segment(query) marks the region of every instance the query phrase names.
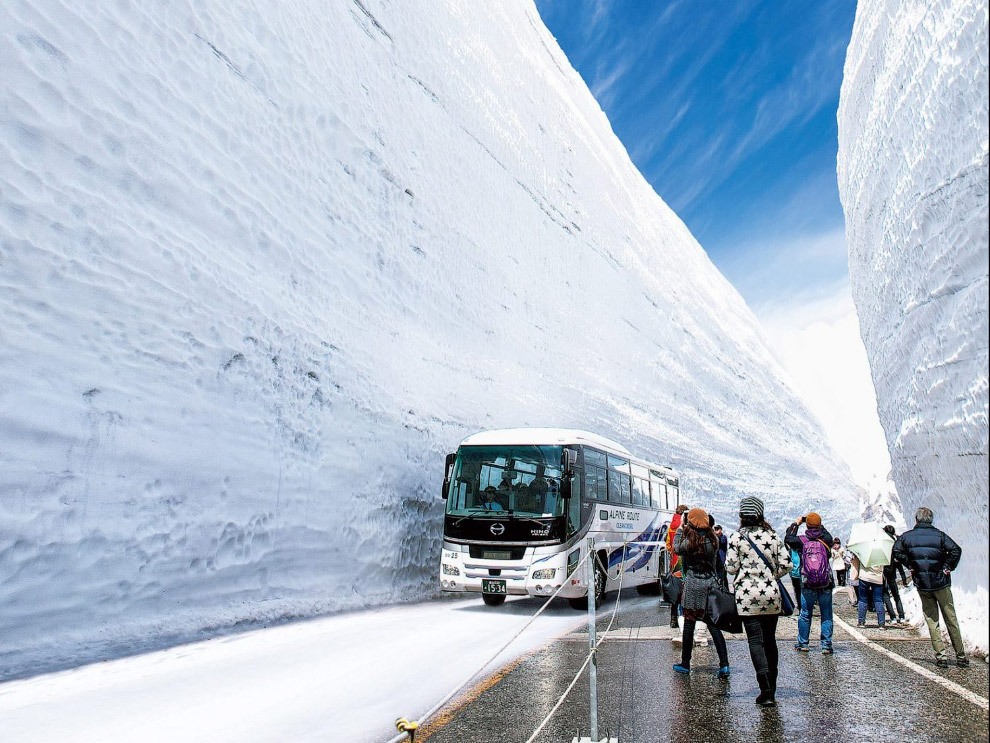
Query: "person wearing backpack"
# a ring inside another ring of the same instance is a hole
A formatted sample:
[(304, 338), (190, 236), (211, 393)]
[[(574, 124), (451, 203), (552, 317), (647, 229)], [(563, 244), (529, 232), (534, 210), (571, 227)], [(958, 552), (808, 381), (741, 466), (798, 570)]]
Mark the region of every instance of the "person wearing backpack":
[[(822, 655), (832, 655), (833, 615), (832, 596), (834, 581), (831, 565), (831, 547), (834, 538), (823, 528), (820, 515), (812, 512), (792, 523), (785, 533), (785, 545), (800, 555), (801, 597), (797, 642), (794, 649), (801, 652), (809, 652), (811, 622), (814, 615), (814, 608), (817, 603), (821, 612), (821, 634), (820, 645)], [(798, 535), (798, 530), (803, 523), (805, 527), (805, 534)]]

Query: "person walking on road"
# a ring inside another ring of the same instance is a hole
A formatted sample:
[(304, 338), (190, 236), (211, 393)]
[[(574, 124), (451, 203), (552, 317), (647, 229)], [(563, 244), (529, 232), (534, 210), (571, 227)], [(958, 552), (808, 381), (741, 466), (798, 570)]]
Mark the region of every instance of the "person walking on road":
[(681, 662), (672, 666), (675, 672), (687, 674), (690, 670), (696, 624), (699, 620), (706, 624), (718, 654), (719, 666), (716, 676), (721, 679), (728, 678), (730, 671), (726, 643), (722, 632), (713, 625), (707, 614), (708, 594), (717, 581), (719, 572), (718, 555), (718, 540), (711, 529), (708, 515), (702, 508), (694, 508), (688, 511), (686, 521), (674, 537), (674, 551), (681, 559), (683, 582), (682, 606), (684, 619)]
[[(815, 605), (819, 606), (821, 614), (820, 647), (822, 655), (833, 655), (832, 637), (834, 624), (832, 598), (834, 586), (831, 564), (831, 547), (834, 539), (823, 526), (819, 514), (813, 512), (799, 518), (788, 527), (785, 537), (785, 544), (791, 551), (799, 553), (801, 594), (796, 651), (809, 652), (810, 631)], [(805, 524), (805, 534), (797, 535), (799, 527)]]
[(713, 530), (718, 540), (719, 550), (719, 557), (723, 564), (726, 556), (728, 538), (724, 535), (722, 526), (718, 524), (714, 524)]
[(847, 572), (846, 555), (845, 550), (842, 548), (840, 538), (836, 537), (833, 540), (833, 545), (831, 550), (832, 560), (832, 568), (836, 576), (838, 587), (846, 587), (846, 576)]
[(863, 566), (858, 556), (854, 554), (852, 560), (851, 575), (858, 580), (859, 599), (858, 606), (858, 618), (857, 627), (862, 628), (866, 626), (866, 616), (868, 606), (872, 606), (875, 610), (877, 616), (879, 629), (886, 630), (885, 609), (883, 599), (883, 566), (875, 566), (868, 568)]
[(790, 555), (792, 567), (790, 571), (790, 578), (795, 600), (794, 602), (797, 607), (801, 607), (801, 591), (800, 568), (800, 552), (790, 548)]
[(776, 627), (782, 607), (778, 579), (789, 572), (791, 565), (789, 551), (770, 525), (764, 520), (764, 504), (758, 497), (747, 497), (740, 502), (740, 530), (729, 538), (726, 560), (726, 571), (734, 577), (733, 588), (738, 610), (746, 632), (750, 652), (760, 690), (755, 703), (762, 706), (774, 706), (778, 672), (778, 650), (776, 642)]
[[(682, 578), (682, 569), (680, 557), (675, 553), (673, 545), (675, 536), (678, 530), (682, 525), (684, 518), (683, 514), (688, 510), (688, 506), (684, 504), (679, 504), (671, 521), (667, 533), (665, 542), (668, 554), (673, 557), (670, 566), (670, 573), (675, 576)], [(679, 604), (677, 600), (671, 602), (670, 611), (670, 621), (669, 625), (673, 630), (679, 627), (678, 619), (679, 609)]]
[[(903, 625), (907, 624), (905, 612), (897, 584), (897, 575), (900, 574), (902, 585), (907, 586), (907, 578), (903, 564), (892, 555), (890, 564), (883, 567), (885, 589), (885, 593), (889, 595), (889, 600), (885, 602), (885, 607), (891, 612), (893, 624)], [(895, 529), (892, 525), (885, 525), (884, 530), (896, 543), (897, 537)], [(896, 612), (891, 610), (896, 608)]]
[(728, 539), (723, 533), (722, 527), (716, 523), (713, 527), (713, 531), (718, 541), (718, 563), (719, 579), (722, 586), (728, 586), (728, 577), (724, 568)]
[(958, 666), (969, 667), (955, 611), (951, 587), (951, 572), (955, 570), (961, 560), (962, 550), (948, 535), (933, 526), (933, 511), (923, 506), (915, 513), (916, 525), (897, 539), (892, 549), (892, 557), (908, 567), (921, 599), (923, 611), (929, 631), (937, 665), (942, 668), (948, 667), (947, 655), (939, 624), (939, 610), (945, 621)]

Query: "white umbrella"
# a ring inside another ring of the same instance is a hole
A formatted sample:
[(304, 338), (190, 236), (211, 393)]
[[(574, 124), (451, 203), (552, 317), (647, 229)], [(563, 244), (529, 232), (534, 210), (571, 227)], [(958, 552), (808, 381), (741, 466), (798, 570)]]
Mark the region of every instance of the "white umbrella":
[(868, 568), (891, 564), (891, 553), (894, 541), (883, 529), (879, 523), (871, 522), (854, 524), (850, 535), (847, 541), (847, 548), (858, 557), (862, 566)]

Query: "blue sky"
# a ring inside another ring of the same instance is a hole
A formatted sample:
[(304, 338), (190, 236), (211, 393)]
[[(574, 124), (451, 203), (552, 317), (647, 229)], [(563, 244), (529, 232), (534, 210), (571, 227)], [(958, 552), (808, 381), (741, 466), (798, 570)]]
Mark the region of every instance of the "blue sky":
[(832, 445), (849, 464), (855, 480), (870, 490), (884, 480), (891, 464), (876, 408), (875, 394), (850, 292), (843, 217), (836, 181), (837, 130), (836, 117), (844, 62), (855, 15), (855, 0), (802, 1), (642, 0), (535, 0), (544, 21), (596, 97), (638, 169), (683, 220), (724, 275), (735, 285), (758, 317), (785, 370), (821, 424)]
[(854, 0), (819, 2), (727, 2), (619, 0), (536, 0), (543, 19), (598, 100), (637, 167), (686, 224), (716, 264), (754, 308), (789, 298), (821, 296), (847, 280), (842, 213), (834, 174), (837, 145), (836, 116), (843, 64), (855, 13)]

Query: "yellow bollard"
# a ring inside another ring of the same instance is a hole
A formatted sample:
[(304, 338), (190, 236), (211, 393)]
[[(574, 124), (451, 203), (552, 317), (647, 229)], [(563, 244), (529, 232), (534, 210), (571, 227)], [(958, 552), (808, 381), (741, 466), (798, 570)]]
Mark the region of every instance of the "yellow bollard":
[(396, 727), (399, 732), (407, 732), (409, 735), (409, 739), (410, 743), (415, 740), (415, 732), (418, 728), (418, 722), (414, 721), (410, 721), (405, 718), (398, 718), (395, 723)]

